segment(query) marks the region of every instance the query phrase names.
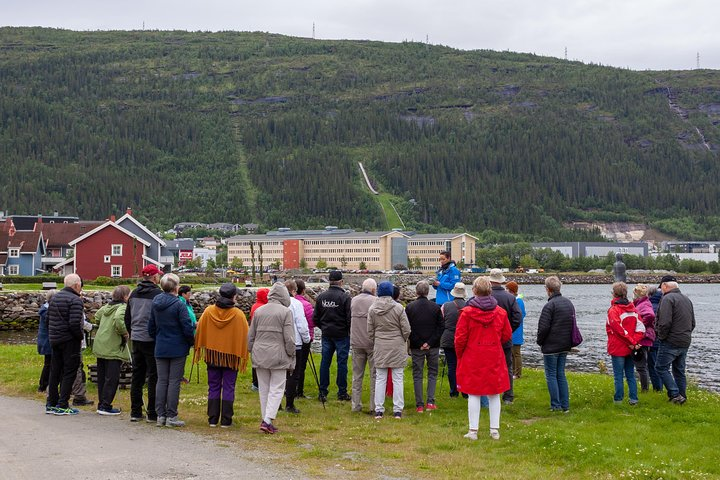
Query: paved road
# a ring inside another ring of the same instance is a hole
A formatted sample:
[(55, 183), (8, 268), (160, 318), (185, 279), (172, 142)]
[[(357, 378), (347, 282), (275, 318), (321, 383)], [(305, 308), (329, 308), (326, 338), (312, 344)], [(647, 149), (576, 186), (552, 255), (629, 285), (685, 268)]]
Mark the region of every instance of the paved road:
[(4, 480), (27, 479), (81, 479), (104, 480), (166, 479), (170, 480), (193, 479), (229, 479), (246, 478), (297, 479), (304, 478), (302, 474), (274, 465), (271, 456), (258, 451), (247, 452), (230, 443), (182, 431), (156, 427), (146, 424), (131, 424), (124, 414), (121, 418), (100, 416), (91, 411), (82, 411), (78, 416), (57, 416), (44, 414), (44, 405), (36, 401), (0, 396), (0, 411), (4, 415), (0, 425), (0, 477)]

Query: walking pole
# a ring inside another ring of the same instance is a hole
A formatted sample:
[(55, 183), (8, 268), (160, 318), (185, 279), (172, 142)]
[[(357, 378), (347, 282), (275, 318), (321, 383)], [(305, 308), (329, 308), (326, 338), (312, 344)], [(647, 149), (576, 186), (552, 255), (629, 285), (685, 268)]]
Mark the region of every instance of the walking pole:
[[(318, 388), (319, 394), (320, 392), (320, 385), (312, 351), (311, 351), (309, 355), (311, 370), (315, 379)], [(325, 396), (320, 394), (320, 396), (321, 402), (324, 410), (326, 410), (325, 403), (326, 401)]]
[(440, 389), (442, 389), (442, 386), (444, 382), (444, 378), (447, 365), (447, 359), (443, 349), (443, 354), (441, 358), (442, 363), (443, 365), (441, 373), (441, 382)]

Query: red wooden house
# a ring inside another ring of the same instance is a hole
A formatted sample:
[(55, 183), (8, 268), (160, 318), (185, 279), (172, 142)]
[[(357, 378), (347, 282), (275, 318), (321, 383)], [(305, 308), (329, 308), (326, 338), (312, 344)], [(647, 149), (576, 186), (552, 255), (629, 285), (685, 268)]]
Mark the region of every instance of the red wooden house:
[(75, 249), (73, 262), (74, 264), (73, 271), (85, 279), (91, 280), (100, 276), (128, 278), (138, 276), (144, 267), (151, 263), (158, 265), (159, 263), (147, 257), (146, 250), (151, 244), (112, 221), (108, 221), (70, 242), (69, 245)]

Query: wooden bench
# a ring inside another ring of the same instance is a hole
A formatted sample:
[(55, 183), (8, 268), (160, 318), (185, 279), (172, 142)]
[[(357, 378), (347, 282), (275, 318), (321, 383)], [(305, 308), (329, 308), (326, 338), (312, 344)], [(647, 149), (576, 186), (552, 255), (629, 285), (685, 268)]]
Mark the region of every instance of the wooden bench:
[(48, 290), (57, 289), (57, 283), (55, 282), (43, 282), (42, 285), (42, 290)]

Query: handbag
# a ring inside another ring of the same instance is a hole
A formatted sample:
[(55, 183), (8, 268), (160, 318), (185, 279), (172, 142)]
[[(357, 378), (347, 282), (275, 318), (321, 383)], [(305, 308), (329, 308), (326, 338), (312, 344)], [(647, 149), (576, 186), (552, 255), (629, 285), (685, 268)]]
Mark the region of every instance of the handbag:
[(581, 333), (577, 325), (576, 315), (573, 307), (572, 320), (571, 346), (572, 347), (577, 347), (583, 342), (583, 338)]

